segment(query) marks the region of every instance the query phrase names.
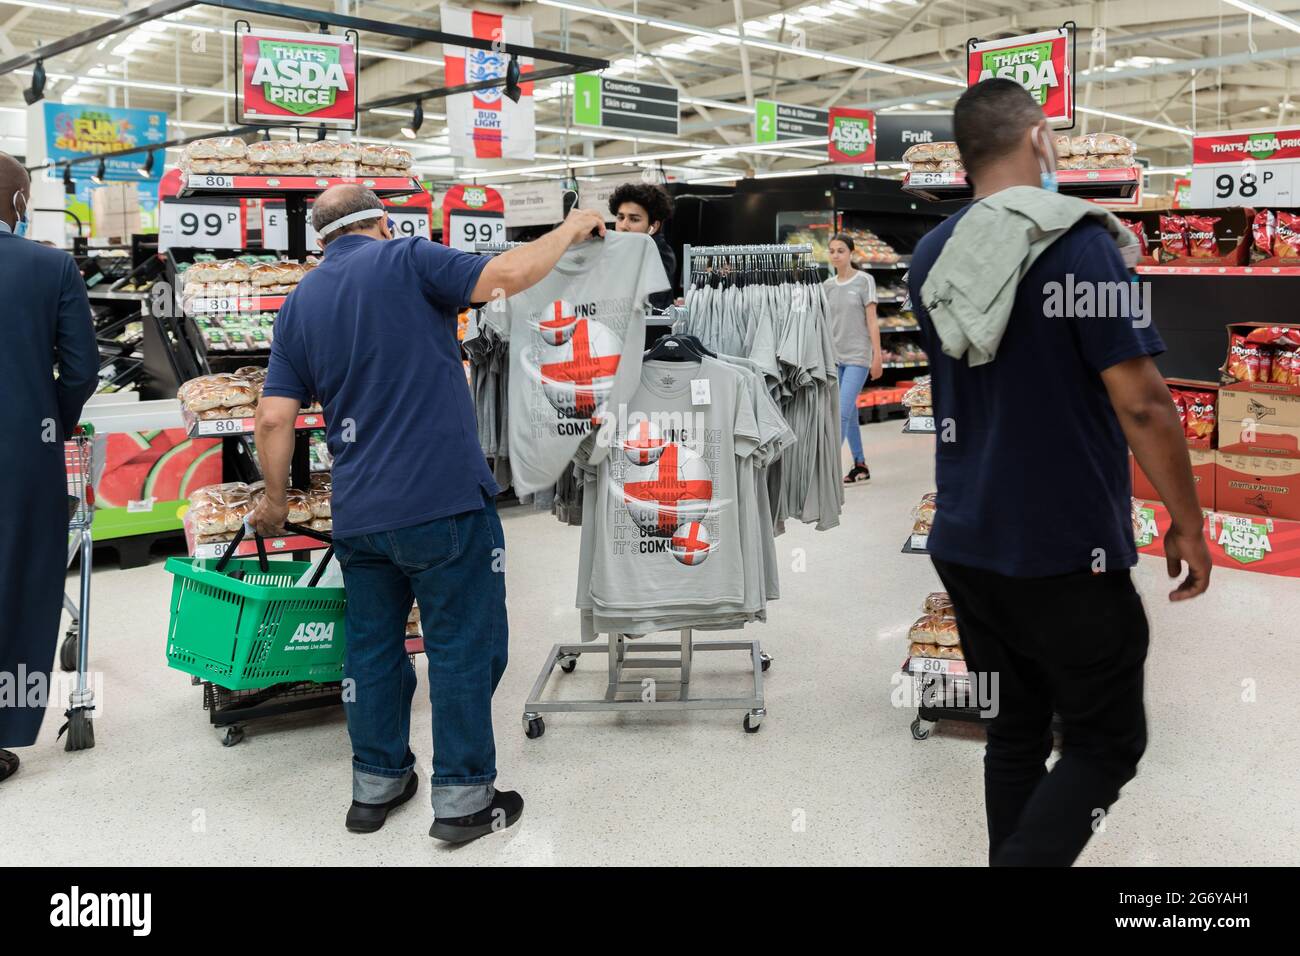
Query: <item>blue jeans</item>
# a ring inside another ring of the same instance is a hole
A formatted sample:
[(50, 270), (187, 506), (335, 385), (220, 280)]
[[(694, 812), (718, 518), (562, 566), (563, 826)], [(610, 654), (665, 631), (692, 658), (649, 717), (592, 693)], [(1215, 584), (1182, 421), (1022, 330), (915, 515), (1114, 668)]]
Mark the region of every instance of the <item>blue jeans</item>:
[(856, 401), (864, 386), (869, 374), (869, 369), (863, 366), (839, 364), (837, 368), (840, 388), (840, 411), (842, 439), (847, 439), (855, 463), (865, 461), (861, 439), (858, 412)]
[(434, 752), (430, 795), (436, 819), (461, 816), (480, 811), (492, 801), (496, 773), (491, 701), (507, 663), (508, 632), (505, 589), (503, 530), (493, 502), (480, 509), (397, 530), (334, 540), (347, 591), (345, 677), (354, 683), (345, 689), (345, 708), (353, 751), (353, 799), (366, 803), (384, 803), (401, 793), (415, 765), (409, 746), (410, 708), (418, 680), (405, 650), (405, 623), (414, 597), (419, 604), (429, 678)]

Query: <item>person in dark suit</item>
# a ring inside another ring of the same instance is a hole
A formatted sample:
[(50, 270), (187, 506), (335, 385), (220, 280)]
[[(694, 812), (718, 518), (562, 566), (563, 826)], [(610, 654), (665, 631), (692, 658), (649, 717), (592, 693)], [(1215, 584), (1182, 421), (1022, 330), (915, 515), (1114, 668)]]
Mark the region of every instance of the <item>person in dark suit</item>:
[[(85, 401), (96, 391), (98, 352), (84, 282), (71, 255), (24, 238), (30, 204), (30, 179), (25, 168), (9, 155), (0, 152), (0, 274), (7, 347), (0, 351), (0, 392), (6, 412), (0, 419), (0, 446), (8, 461), (0, 471), (0, 506), (5, 512), (0, 524), (0, 666), (0, 748), (32, 746), (42, 723), (57, 640), (67, 568), (66, 542), (69, 518), (63, 441), (77, 426)], [(15, 773), (19, 759), (11, 751), (0, 749), (0, 782)]]

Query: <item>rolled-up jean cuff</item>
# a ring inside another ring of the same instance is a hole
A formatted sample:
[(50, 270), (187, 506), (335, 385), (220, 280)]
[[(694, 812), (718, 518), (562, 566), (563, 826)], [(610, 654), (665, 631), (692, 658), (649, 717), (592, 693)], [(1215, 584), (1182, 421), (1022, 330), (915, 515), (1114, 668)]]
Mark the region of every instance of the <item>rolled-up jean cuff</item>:
[(394, 769), (374, 767), (363, 764), (353, 759), (353, 800), (362, 803), (376, 804), (388, 802), (398, 796), (406, 787), (409, 775), (413, 772), (414, 762), (404, 768)]
[(445, 819), (468, 816), (488, 807), (494, 798), (496, 788), (490, 782), (465, 785), (431, 785), (431, 801), (435, 819)]

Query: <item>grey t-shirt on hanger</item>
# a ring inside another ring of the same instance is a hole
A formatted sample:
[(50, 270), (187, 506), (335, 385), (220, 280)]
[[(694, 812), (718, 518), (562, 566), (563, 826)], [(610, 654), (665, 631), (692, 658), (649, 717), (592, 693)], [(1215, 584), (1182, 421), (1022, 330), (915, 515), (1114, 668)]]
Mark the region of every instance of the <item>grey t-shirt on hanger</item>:
[[(510, 353), (508, 439), (515, 489), (518, 494), (532, 493), (554, 484), (586, 440), (594, 442), (589, 457), (596, 464), (607, 450), (593, 440), (606, 407), (615, 411), (638, 387), (644, 338), (646, 298), (670, 287), (656, 245), (648, 235), (612, 232), (568, 250), (547, 277), (533, 287), (503, 302), (509, 321)], [(493, 325), (501, 320), (491, 303), (485, 309)]]

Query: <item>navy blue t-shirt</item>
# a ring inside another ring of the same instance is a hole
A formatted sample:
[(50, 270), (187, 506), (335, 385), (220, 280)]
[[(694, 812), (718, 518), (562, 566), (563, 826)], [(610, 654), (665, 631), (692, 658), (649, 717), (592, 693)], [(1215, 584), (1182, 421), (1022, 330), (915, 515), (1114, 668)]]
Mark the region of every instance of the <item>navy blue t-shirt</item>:
[[(1038, 577), (1090, 570), (1102, 548), (1106, 570), (1126, 569), (1137, 563), (1130, 515), (1131, 482), (1126, 441), (1099, 373), (1133, 357), (1159, 354), (1165, 347), (1149, 318), (1134, 317), (1117, 296), (1109, 296), (1108, 317), (1082, 317), (1092, 306), (1080, 300), (1081, 290), (1093, 283), (1129, 283), (1132, 278), (1106, 228), (1089, 216), (1056, 241), (1036, 260), (1019, 285), (1008, 327), (992, 362), (973, 368), (944, 354), (920, 293), (926, 278), (965, 209), (923, 236), (913, 256), (907, 284), (931, 362), (933, 405), (939, 435), (936, 444), (937, 509), (928, 549), (938, 558), (1015, 577)], [(944, 441), (945, 423), (951, 423), (950, 441)]]
[(346, 537), (402, 528), (483, 507), (485, 496), (499, 493), (478, 442), (475, 415), (456, 335), (458, 309), (465, 306), (488, 258), (459, 252), (420, 237), (385, 241), (347, 233), (328, 244), (321, 264), (305, 276), (278, 313), (264, 395), (322, 402), (333, 463), (333, 527), (336, 535)]

